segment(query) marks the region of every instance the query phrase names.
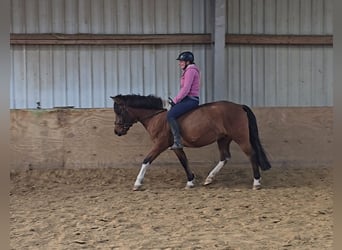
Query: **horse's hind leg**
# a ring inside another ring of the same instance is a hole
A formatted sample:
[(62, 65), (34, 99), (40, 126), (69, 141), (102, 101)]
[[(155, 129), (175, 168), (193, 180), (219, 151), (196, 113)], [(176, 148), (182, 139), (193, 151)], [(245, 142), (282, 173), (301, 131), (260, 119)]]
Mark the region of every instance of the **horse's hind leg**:
[(220, 152), (220, 160), (216, 166), (211, 170), (206, 179), (204, 183), (204, 185), (208, 185), (211, 184), (217, 174), (227, 162), (231, 157), (230, 150), (229, 152), (229, 147), (231, 140), (230, 140), (226, 138), (223, 138), (217, 141), (219, 150)]
[(261, 182), (260, 184), (261, 177), (259, 169), (259, 167), (256, 160), (256, 156), (254, 152), (254, 150), (250, 157), (250, 161), (252, 165), (254, 179), (253, 182), (253, 190), (257, 190), (261, 188)]
[(190, 169), (188, 165), (188, 161), (184, 151), (182, 150), (184, 149), (176, 149), (178, 150), (174, 150), (174, 151), (182, 165), (186, 173), (187, 177), (187, 183), (185, 188), (190, 188), (194, 187), (194, 175)]
[(258, 164), (257, 165), (256, 155), (250, 143), (248, 142), (244, 143), (238, 143), (243, 152), (247, 155), (249, 159), (252, 166), (253, 172), (253, 178), (254, 176), (253, 185), (253, 189), (256, 190), (260, 189), (261, 187), (261, 182), (260, 184), (261, 177)]

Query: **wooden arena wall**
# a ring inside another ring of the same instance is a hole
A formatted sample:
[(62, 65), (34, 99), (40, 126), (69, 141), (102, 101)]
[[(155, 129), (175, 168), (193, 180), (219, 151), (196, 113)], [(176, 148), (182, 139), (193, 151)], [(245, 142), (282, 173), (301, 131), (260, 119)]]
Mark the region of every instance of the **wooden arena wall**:
[[(148, 134), (140, 123), (134, 125), (126, 136), (117, 137), (113, 131), (114, 115), (112, 109), (49, 109), (47, 110), (11, 110), (11, 169), (56, 168), (99, 168), (135, 166), (139, 167), (151, 144)], [(283, 166), (304, 165), (308, 166), (319, 165), (330, 165), (332, 161), (332, 143), (333, 107), (316, 107), (268, 108), (253, 108), (258, 122), (260, 138), (273, 165)], [(198, 149), (185, 149), (191, 167), (195, 167), (196, 163), (207, 163), (212, 166), (217, 163), (219, 155), (215, 144)], [(159, 165), (173, 164), (178, 163), (176, 156), (168, 149), (155, 160), (154, 164)], [(231, 148), (232, 157), (231, 164), (248, 164), (248, 159), (233, 142)]]

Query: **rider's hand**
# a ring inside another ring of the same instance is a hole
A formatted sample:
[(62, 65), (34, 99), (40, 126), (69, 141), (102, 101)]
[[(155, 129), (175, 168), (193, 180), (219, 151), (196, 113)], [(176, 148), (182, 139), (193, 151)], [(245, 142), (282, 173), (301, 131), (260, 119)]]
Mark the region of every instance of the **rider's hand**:
[(172, 98), (170, 96), (168, 99), (168, 103), (173, 107), (175, 104)]

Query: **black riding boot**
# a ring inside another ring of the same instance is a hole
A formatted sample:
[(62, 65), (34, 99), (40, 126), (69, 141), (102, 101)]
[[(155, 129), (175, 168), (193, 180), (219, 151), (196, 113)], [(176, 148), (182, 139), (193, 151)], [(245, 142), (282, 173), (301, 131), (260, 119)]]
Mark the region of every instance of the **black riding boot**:
[(174, 138), (174, 143), (171, 147), (170, 149), (174, 150), (177, 149), (182, 149), (183, 147), (182, 142), (181, 144), (181, 139), (179, 126), (176, 120), (170, 120), (168, 121)]

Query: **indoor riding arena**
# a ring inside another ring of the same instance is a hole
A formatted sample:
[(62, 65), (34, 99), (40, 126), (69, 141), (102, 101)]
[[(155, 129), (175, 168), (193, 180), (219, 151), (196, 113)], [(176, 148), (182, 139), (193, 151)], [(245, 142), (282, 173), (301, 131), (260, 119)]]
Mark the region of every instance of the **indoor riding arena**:
[[(332, 165), (333, 135), (333, 0), (327, 0), (129, 0), (11, 0), (11, 110), (10, 235), (10, 249), (171, 249), (217, 249), (234, 250), (257, 249), (320, 250), (333, 248), (333, 169)], [(184, 170), (173, 150), (166, 150), (156, 158), (146, 172), (143, 184), (139, 191), (132, 191), (143, 161), (154, 144), (141, 122), (135, 123), (123, 137), (114, 134), (115, 114), (111, 97), (122, 94), (153, 95), (162, 98), (166, 109), (170, 108), (167, 99), (176, 95), (179, 89), (181, 71), (175, 58), (183, 51), (193, 51), (196, 65), (201, 69), (200, 104), (225, 100), (249, 106), (255, 114), (261, 143), (272, 166), (268, 171), (261, 171), (261, 189), (253, 190), (253, 174), (251, 163), (236, 143), (230, 145), (231, 158), (209, 185), (204, 185), (207, 176), (220, 160), (217, 143), (197, 148), (184, 148), (190, 168), (195, 175), (195, 187), (185, 189), (187, 178)]]

